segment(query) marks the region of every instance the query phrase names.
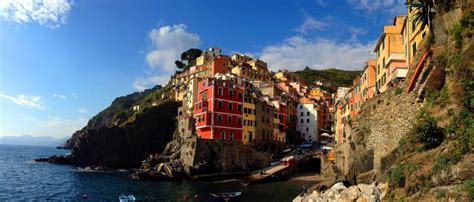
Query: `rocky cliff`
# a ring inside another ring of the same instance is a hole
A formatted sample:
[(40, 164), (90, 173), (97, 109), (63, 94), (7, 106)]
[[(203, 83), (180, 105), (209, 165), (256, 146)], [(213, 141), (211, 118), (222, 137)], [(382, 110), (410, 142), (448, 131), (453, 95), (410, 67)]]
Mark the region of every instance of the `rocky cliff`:
[(72, 149), (75, 145), (78, 138), (81, 134), (86, 133), (88, 129), (96, 130), (102, 127), (111, 127), (115, 125), (119, 125), (128, 120), (134, 113), (132, 109), (133, 105), (142, 105), (143, 108), (146, 104), (150, 105), (152, 102), (161, 100), (163, 98), (161, 96), (169, 90), (169, 85), (164, 88), (158, 85), (154, 87), (141, 92), (135, 92), (128, 95), (115, 98), (111, 105), (105, 109), (100, 112), (88, 121), (87, 125), (81, 129), (77, 131), (65, 142), (61, 145), (58, 146), (58, 148), (67, 149)]
[[(474, 117), (473, 113), (474, 95), (474, 42), (472, 38), (474, 23), (474, 12), (467, 6), (442, 13), (438, 13), (433, 23), (435, 37), (426, 37), (408, 73), (406, 82), (399, 83), (364, 104), (358, 117), (352, 120), (347, 128), (349, 141), (341, 144), (336, 149), (336, 165), (350, 184), (371, 183), (375, 181), (388, 183), (388, 193), (385, 199), (416, 201), (423, 199), (429, 201), (444, 199), (465, 201), (474, 199), (473, 149), (474, 141)], [(416, 77), (413, 92), (406, 91), (412, 77), (418, 61), (425, 52), (433, 53), (427, 59), (422, 67), (420, 76)]]

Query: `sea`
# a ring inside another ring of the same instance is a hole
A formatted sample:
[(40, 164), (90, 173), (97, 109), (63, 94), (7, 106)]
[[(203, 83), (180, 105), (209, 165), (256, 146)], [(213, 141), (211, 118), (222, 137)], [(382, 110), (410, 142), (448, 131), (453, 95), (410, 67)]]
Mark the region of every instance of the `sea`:
[(240, 181), (234, 180), (215, 182), (160, 181), (134, 180), (130, 177), (132, 171), (128, 170), (97, 171), (93, 172), (67, 165), (59, 165), (41, 162), (33, 162), (36, 158), (67, 154), (69, 150), (62, 150), (51, 147), (29, 146), (0, 145), (0, 201), (43, 201), (47, 200), (54, 201), (77, 201), (86, 200), (81, 197), (86, 193), (88, 201), (117, 201), (120, 194), (133, 195), (140, 201), (147, 199), (151, 201), (212, 201), (209, 194), (222, 192), (241, 191), (242, 195), (240, 201), (273, 201), (290, 201), (302, 191), (302, 185), (297, 182), (285, 181), (271, 182), (260, 184), (244, 186)]

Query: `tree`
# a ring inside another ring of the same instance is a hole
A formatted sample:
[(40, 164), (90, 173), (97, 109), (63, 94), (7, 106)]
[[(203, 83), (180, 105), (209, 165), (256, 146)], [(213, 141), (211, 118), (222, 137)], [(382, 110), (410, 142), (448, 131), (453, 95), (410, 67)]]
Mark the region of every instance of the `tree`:
[(434, 1), (432, 0), (407, 0), (406, 4), (411, 8), (416, 8), (413, 21), (414, 20), (416, 24), (421, 23), (421, 30), (423, 30), (427, 25), (429, 28), (430, 32), (433, 36), (434, 32), (432, 26), (432, 20), (434, 16), (433, 7), (434, 9)]
[(195, 59), (199, 57), (202, 53), (202, 50), (194, 48), (191, 48), (181, 54), (181, 61), (187, 61), (188, 66), (190, 66), (194, 64)]
[(179, 60), (177, 60), (176, 59), (175, 64), (178, 69), (185, 69), (183, 68), (187, 65), (186, 64)]

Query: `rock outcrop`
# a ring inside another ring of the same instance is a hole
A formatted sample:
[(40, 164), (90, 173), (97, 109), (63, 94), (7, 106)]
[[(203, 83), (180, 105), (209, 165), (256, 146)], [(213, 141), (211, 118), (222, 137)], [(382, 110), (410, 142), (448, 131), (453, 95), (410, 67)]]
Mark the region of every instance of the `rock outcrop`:
[[(179, 102), (169, 101), (164, 101), (155, 106), (144, 109), (137, 114), (134, 121), (127, 123), (122, 127), (116, 126), (109, 127), (103, 126), (96, 129), (89, 129), (78, 131), (77, 138), (75, 142), (70, 155), (66, 156), (64, 162), (82, 167), (91, 166), (102, 166), (108, 168), (138, 168), (142, 160), (151, 154), (160, 153), (164, 150), (167, 143), (171, 141), (175, 130), (177, 110), (180, 104)], [(51, 158), (48, 161), (55, 163), (57, 158)]]
[(355, 201), (360, 202), (377, 202), (381, 201), (387, 193), (388, 187), (386, 184), (381, 184), (377, 186), (375, 183), (369, 184), (360, 184), (348, 187), (344, 186), (343, 183), (335, 183), (330, 189), (323, 191), (318, 192), (317, 190), (313, 190), (312, 192), (308, 193), (303, 193), (295, 198), (292, 202), (305, 202), (328, 201)]
[[(142, 165), (138, 171), (133, 175), (134, 178), (141, 179), (167, 180), (190, 179), (202, 180), (213, 179), (222, 179), (246, 176), (249, 171), (263, 168), (269, 165), (271, 157), (269, 153), (259, 152), (236, 141), (205, 140), (201, 139), (197, 139), (193, 141), (196, 145), (192, 155), (184, 155), (181, 151), (183, 146), (187, 145), (187, 142), (182, 142), (177, 138), (168, 144), (163, 152), (159, 154), (153, 155), (142, 161)], [(187, 158), (193, 158), (189, 161)]]

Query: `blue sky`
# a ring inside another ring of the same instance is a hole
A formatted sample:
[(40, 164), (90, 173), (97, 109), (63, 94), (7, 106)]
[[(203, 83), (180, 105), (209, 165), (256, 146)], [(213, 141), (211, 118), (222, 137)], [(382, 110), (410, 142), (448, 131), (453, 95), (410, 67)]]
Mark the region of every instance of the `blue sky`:
[(344, 69), (360, 69), (379, 35), (383, 25), (391, 23), (393, 16), (405, 14), (404, 0), (280, 0), (204, 1), (198, 0), (124, 1), (100, 0), (96, 1), (76, 0), (25, 0), (21, 1), (1, 0), (0, 5), (0, 136), (23, 135), (65, 137), (84, 126), (89, 118), (109, 105), (114, 98), (158, 84), (166, 83), (174, 70), (173, 62), (182, 51), (192, 47), (204, 49), (213, 46), (221, 47), (226, 55), (237, 52), (251, 55), (266, 60), (272, 70), (285, 69), (296, 70), (308, 66), (317, 69), (332, 67)]

